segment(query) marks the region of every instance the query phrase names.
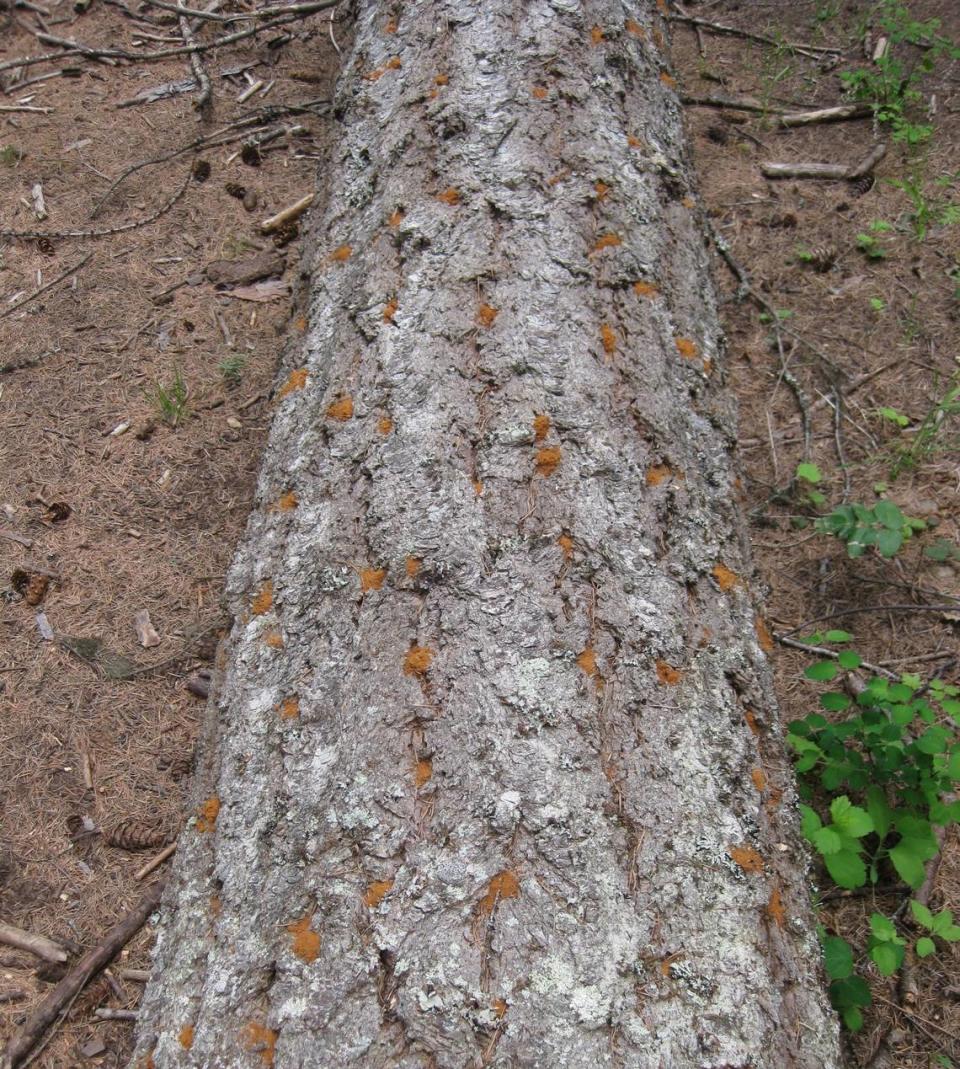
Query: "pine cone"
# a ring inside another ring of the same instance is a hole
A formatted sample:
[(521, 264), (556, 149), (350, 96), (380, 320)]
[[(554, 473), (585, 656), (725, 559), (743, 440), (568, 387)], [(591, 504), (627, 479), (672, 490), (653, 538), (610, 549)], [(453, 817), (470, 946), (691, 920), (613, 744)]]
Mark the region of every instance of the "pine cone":
[(104, 834), (104, 840), (110, 846), (132, 852), (161, 848), (171, 841), (173, 837), (168, 831), (157, 825), (151, 825), (135, 819), (121, 821)]

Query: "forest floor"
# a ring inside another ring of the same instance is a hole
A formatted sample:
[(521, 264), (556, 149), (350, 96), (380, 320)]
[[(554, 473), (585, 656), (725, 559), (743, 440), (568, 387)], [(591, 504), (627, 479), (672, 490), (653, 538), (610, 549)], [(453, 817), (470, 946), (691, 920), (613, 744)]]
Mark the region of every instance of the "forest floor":
[[(49, 110), (0, 111), (0, 227), (19, 231), (122, 230), (95, 238), (1, 239), (0, 269), (0, 919), (77, 949), (94, 945), (164, 871), (137, 874), (177, 833), (203, 688), (223, 626), (218, 604), (223, 577), (246, 521), (270, 417), (270, 390), (283, 346), (306, 327), (297, 296), (300, 241), (292, 229), (264, 235), (261, 221), (312, 191), (329, 135), (325, 106), (338, 63), (327, 12), (314, 14), (203, 55), (213, 92), (212, 108), (198, 115), (194, 91), (120, 107), (144, 90), (192, 77), (187, 56), (132, 63), (75, 57), (16, 70), (8, 61), (47, 50), (38, 32), (141, 53), (182, 44), (176, 16), (159, 9), (97, 0), (81, 15), (65, 0), (0, 8), (0, 106)], [(919, 84), (918, 115), (933, 131), (919, 146), (895, 140), (869, 119), (779, 130), (776, 110), (834, 105), (845, 100), (839, 72), (868, 67), (863, 40), (877, 44), (877, 3), (690, 1), (671, 10), (774, 39), (772, 44), (675, 21), (671, 26), (673, 69), (682, 94), (754, 98), (757, 111), (690, 105), (685, 109), (705, 214), (775, 316), (737, 295), (738, 281), (718, 256), (715, 272), (729, 348), (725, 374), (740, 400), (740, 454), (746, 510), (769, 628), (779, 637), (844, 626), (866, 662), (956, 682), (958, 614), (930, 607), (960, 604), (958, 560), (927, 557), (923, 550), (960, 541), (957, 387), (960, 346), (960, 204), (960, 63), (942, 55)], [(882, 1043), (890, 1067), (960, 1066), (960, 949), (947, 944), (912, 969), (908, 998), (864, 956), (871, 912), (894, 915), (905, 893), (890, 882), (867, 894), (826, 900), (822, 922), (854, 945), (875, 999), (848, 1048), (851, 1066), (868, 1066)], [(83, 990), (34, 1064), (122, 1066), (129, 1051), (130, 1021), (96, 1019), (97, 1007), (135, 1011), (153, 937), (148, 926), (131, 942), (111, 969)], [(928, 525), (889, 561), (873, 550), (851, 560), (842, 541), (814, 530), (812, 520), (844, 502), (872, 507), (883, 495)], [(37, 1006), (64, 968), (0, 945), (0, 1042)], [(888, 147), (872, 181), (764, 179), (763, 160), (857, 163), (879, 137)], [(815, 711), (820, 686), (802, 677), (814, 654), (770, 644), (785, 723)], [(960, 910), (960, 848), (954, 827), (929, 894), (930, 908)], [(914, 19), (942, 18), (941, 34), (960, 42), (960, 14), (953, 0), (911, 0)], [(228, 259), (261, 269), (231, 291), (213, 264)], [(195, 31), (203, 43), (236, 27), (211, 22)], [(929, 50), (897, 43), (909, 70)], [(797, 464), (816, 465), (820, 481), (796, 481)], [(806, 55), (783, 42), (803, 42), (839, 52)], [(116, 186), (111, 185), (134, 163), (150, 160)], [(47, 217), (38, 222), (38, 186)], [(807, 446), (800, 411), (810, 415)]]

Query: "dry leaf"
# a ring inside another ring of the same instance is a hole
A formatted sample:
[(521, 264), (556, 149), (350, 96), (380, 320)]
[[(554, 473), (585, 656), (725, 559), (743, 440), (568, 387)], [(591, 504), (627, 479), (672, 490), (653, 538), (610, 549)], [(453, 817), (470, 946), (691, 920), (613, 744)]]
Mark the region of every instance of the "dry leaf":
[(156, 646), (161, 643), (161, 639), (159, 635), (153, 627), (148, 610), (144, 609), (136, 613), (134, 619), (134, 624), (141, 647), (148, 648)]

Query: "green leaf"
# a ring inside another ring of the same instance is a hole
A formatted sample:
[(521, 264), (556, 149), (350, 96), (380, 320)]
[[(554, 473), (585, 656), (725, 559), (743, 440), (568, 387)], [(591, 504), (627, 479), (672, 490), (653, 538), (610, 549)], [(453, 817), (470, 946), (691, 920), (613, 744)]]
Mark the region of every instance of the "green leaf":
[(960, 550), (948, 539), (940, 537), (931, 545), (924, 548), (924, 555), (930, 559), (941, 562), (960, 557)]
[(830, 1002), (835, 1009), (843, 1010), (849, 1007), (862, 1006), (869, 1006), (872, 1002), (869, 987), (861, 977), (854, 975), (832, 981), (829, 987)]
[(842, 1010), (841, 1015), (844, 1024), (849, 1031), (854, 1032), (859, 1032), (863, 1026), (863, 1016), (860, 1010), (854, 1007), (847, 1007)]
[(837, 675), (838, 669), (837, 665), (834, 661), (824, 660), (815, 663), (809, 666), (803, 671), (806, 678), (817, 681), (828, 681), (833, 679)]
[(828, 936), (823, 941), (824, 962), (828, 976), (833, 980), (845, 979), (853, 973), (853, 957), (852, 948), (843, 938)]
[(818, 484), (822, 478), (821, 473), (817, 465), (812, 463), (799, 463), (796, 468), (796, 477), (812, 484)]
[(822, 822), (818, 814), (809, 806), (802, 804), (799, 807), (801, 814), (801, 826), (802, 832), (805, 838), (811, 841), (813, 836), (822, 826)]
[(888, 529), (898, 531), (904, 526), (904, 514), (897, 506), (887, 499), (882, 499), (875, 504), (873, 510), (876, 520)]
[(822, 636), (822, 640), (831, 643), (845, 643), (853, 640), (853, 635), (845, 631), (836, 629), (829, 630)]
[(867, 789), (866, 796), (866, 807), (873, 823), (874, 829), (881, 841), (885, 838), (892, 822), (892, 812), (886, 800), (883, 790), (876, 786), (872, 786)]
[(934, 935), (940, 935), (944, 932), (950, 930), (953, 926), (953, 914), (949, 909), (945, 909), (933, 917), (932, 931)]
[(922, 884), (925, 877), (925, 868), (922, 860), (900, 844), (890, 850), (889, 857), (900, 877), (912, 888), (917, 888)]
[(863, 861), (859, 854), (849, 850), (842, 851), (824, 857), (824, 862), (828, 871), (836, 884), (844, 889), (852, 889), (863, 885), (866, 881), (866, 869)]
[(820, 696), (820, 703), (826, 710), (836, 712), (845, 711), (851, 704), (851, 699), (845, 694), (837, 692), (829, 692)]
[(847, 670), (853, 670), (857, 668), (862, 664), (862, 660), (859, 654), (852, 650), (845, 650), (838, 653), (837, 663), (843, 668)]
[(901, 427), (905, 427), (909, 425), (910, 419), (892, 407), (880, 407), (877, 412), (883, 417)]
[(929, 728), (920, 736), (916, 740), (914, 745), (920, 752), (930, 755), (946, 752), (947, 746), (948, 732), (943, 728), (935, 725)]
[(869, 921), (871, 930), (873, 934), (879, 941), (886, 942), (893, 940), (897, 938), (897, 930), (894, 924), (887, 917), (882, 914), (874, 912), (871, 916)]
[(842, 848), (842, 840), (835, 830), (829, 827), (823, 827), (814, 833), (812, 840), (818, 851), (823, 855), (833, 855), (839, 852)]
[(852, 805), (839, 816), (834, 816), (835, 824), (842, 834), (855, 838), (861, 838), (874, 830), (873, 823), (868, 813), (862, 808)]
[(950, 942), (956, 942), (960, 941), (960, 926), (956, 925), (950, 925), (950, 926), (937, 933), (943, 940)]
[(904, 540), (902, 532), (899, 530), (883, 529), (877, 533), (876, 545), (882, 557), (889, 559), (893, 558), (901, 548)]
[(933, 915), (927, 906), (916, 900), (910, 899), (910, 905), (911, 913), (916, 921), (923, 927), (929, 930), (933, 930), (934, 920)]
[(932, 939), (928, 937), (922, 937), (917, 940), (915, 947), (916, 955), (920, 958), (924, 958), (931, 955), (935, 952), (935, 945)]
[(870, 948), (870, 956), (883, 976), (893, 975), (901, 965), (904, 955), (904, 948), (889, 942), (884, 942)]

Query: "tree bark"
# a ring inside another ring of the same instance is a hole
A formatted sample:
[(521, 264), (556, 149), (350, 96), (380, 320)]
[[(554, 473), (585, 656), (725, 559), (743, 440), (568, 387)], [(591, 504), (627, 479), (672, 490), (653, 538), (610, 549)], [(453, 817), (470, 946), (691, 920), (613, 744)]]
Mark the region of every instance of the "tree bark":
[(787, 767), (751, 598), (733, 466), (734, 413), (723, 383), (723, 347), (659, 17), (643, 0), (447, 0), (403, 5), (356, 0), (355, 42), (337, 90), (338, 143), (320, 173), (308, 332), (278, 384), (274, 425), (247, 534), (228, 581), (235, 621), (195, 788), (196, 817), (182, 837), (139, 1027), (135, 1066), (512, 1067), (839, 1066), (837, 1026), (825, 998)]

